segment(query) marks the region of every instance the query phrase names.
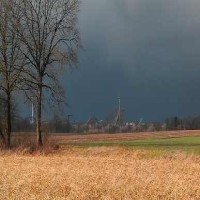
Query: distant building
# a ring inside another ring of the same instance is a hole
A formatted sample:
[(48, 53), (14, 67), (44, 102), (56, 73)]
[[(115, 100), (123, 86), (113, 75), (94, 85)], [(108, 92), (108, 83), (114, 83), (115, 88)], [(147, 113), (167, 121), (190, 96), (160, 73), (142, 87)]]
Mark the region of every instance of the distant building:
[(93, 116), (89, 118), (87, 122), (88, 129), (97, 129), (99, 125), (99, 122), (95, 116)]

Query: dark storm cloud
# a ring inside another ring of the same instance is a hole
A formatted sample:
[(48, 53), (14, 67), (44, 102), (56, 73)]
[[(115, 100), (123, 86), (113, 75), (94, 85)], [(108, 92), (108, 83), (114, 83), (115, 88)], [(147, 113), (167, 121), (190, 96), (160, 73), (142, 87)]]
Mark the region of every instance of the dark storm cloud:
[(102, 118), (112, 110), (115, 106), (117, 97), (121, 95), (126, 114), (128, 120), (141, 118), (142, 117), (147, 120), (161, 120), (168, 116), (175, 115), (179, 115), (183, 116), (200, 114), (200, 97), (199, 93), (200, 79), (200, 1), (196, 0), (118, 0), (83, 0), (81, 7), (80, 20), (82, 40), (84, 50), (80, 51), (80, 70), (68, 75), (68, 80), (66, 84), (66, 88), (71, 109), (67, 111), (73, 113), (76, 119), (85, 119), (90, 115), (94, 114)]

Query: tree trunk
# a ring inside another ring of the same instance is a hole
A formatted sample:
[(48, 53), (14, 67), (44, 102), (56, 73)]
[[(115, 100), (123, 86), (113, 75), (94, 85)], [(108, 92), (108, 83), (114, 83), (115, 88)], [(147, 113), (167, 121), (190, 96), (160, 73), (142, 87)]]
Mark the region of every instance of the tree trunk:
[(37, 145), (39, 149), (40, 148), (43, 147), (42, 135), (41, 128), (41, 114), (42, 108), (41, 110), (42, 100), (42, 86), (38, 86), (38, 91), (37, 106), (37, 112), (36, 127), (37, 141)]
[(0, 135), (1, 147), (5, 148), (6, 146), (6, 140), (4, 135), (1, 129), (0, 130)]
[(7, 135), (6, 142), (6, 147), (9, 148), (11, 147), (11, 95), (8, 91), (7, 96), (6, 105), (7, 103), (6, 107), (7, 107), (6, 111), (7, 109), (6, 118), (6, 137)]

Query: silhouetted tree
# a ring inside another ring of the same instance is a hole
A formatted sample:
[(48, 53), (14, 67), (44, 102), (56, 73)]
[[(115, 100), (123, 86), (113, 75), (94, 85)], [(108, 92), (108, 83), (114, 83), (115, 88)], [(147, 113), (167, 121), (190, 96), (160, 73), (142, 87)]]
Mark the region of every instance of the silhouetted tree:
[(15, 91), (20, 89), (20, 85), (21, 83), (20, 78), (25, 62), (19, 49), (21, 44), (19, 37), (16, 33), (13, 26), (13, 19), (17, 16), (17, 12), (13, 16), (14, 5), (15, 7), (14, 1), (1, 0), (0, 5), (0, 82), (1, 102), (2, 100), (4, 105), (5, 111), (4, 113), (5, 125), (6, 147), (10, 148), (12, 122), (11, 124), (11, 114), (13, 102), (12, 102), (14, 97)]
[(79, 33), (77, 15), (79, 4), (79, 0), (19, 0), (16, 5), (19, 13), (20, 13), (20, 17), (16, 18), (15, 25), (17, 34), (23, 47), (20, 49), (27, 61), (26, 69), (24, 71), (24, 80), (26, 83), (27, 90), (26, 94), (29, 99), (36, 102), (36, 125), (37, 143), (39, 147), (43, 146), (41, 129), (42, 109), (42, 102), (44, 95), (44, 91), (47, 91), (51, 96), (54, 101), (60, 102), (64, 101), (62, 88), (60, 86), (59, 81), (59, 77), (61, 70), (60, 66), (66, 66), (77, 61), (77, 50), (79, 46)]

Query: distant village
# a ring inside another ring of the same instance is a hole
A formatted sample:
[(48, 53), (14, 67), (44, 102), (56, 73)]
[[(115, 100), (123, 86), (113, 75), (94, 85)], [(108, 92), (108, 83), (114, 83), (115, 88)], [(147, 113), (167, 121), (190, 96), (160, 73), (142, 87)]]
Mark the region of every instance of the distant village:
[[(107, 118), (103, 120), (99, 120), (96, 116), (91, 116), (84, 122), (76, 122), (71, 119), (72, 115), (68, 115), (65, 117), (61, 117), (58, 115), (53, 116), (52, 120), (44, 121), (42, 123), (42, 128), (43, 132), (52, 133), (77, 133), (81, 134), (94, 133), (118, 133), (145, 132), (143, 131), (152, 132), (156, 131), (179, 130), (193, 130), (200, 129), (200, 116), (194, 117), (189, 117), (184, 119), (177, 117), (172, 117), (168, 118), (163, 122), (145, 122), (142, 118), (137, 121), (128, 121), (124, 120), (124, 111), (121, 106), (121, 101), (118, 97), (118, 106), (116, 110), (111, 113)], [(13, 119), (13, 132), (34, 132), (35, 122), (34, 111), (32, 106), (32, 116), (29, 118), (19, 118)]]

